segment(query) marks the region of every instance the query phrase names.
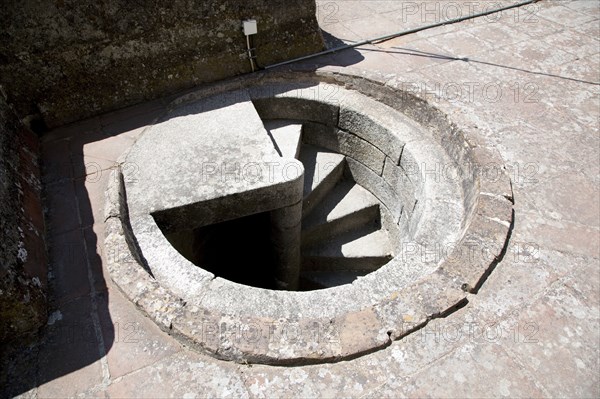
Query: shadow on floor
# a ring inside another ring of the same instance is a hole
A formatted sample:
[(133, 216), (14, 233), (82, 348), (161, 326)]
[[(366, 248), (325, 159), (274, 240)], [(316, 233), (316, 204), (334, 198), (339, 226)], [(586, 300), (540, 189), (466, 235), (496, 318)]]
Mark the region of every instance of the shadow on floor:
[[(133, 139), (119, 139), (118, 135), (148, 124), (156, 115), (156, 107), (145, 105), (141, 108), (148, 108), (150, 112), (133, 114), (133, 118), (125, 118), (110, 129), (100, 123), (100, 117), (77, 123), (45, 133), (41, 137), (41, 161), (46, 229), (46, 240), (49, 261), (48, 324), (34, 335), (5, 343), (0, 348), (0, 397), (13, 397), (42, 386), (34, 396), (65, 396), (69, 393), (84, 393), (91, 388), (107, 383), (110, 377), (106, 355), (116, 341), (125, 337), (127, 332), (111, 319), (109, 308), (109, 292), (106, 280), (108, 276), (103, 268), (103, 259), (112, 254), (102, 253), (104, 235), (103, 200), (107, 181), (118, 154), (125, 149), (123, 143), (133, 144)], [(125, 112), (117, 111), (117, 115), (131, 113), (131, 108)], [(91, 148), (84, 156), (84, 147)]]
[[(364, 56), (360, 52), (353, 48), (349, 48), (329, 54), (301, 61), (303, 65), (312, 65), (315, 69), (324, 66), (336, 66), (347, 67), (359, 63), (364, 60)], [(350, 41), (345, 41), (322, 29), (321, 31), (327, 49), (331, 49), (347, 45), (353, 43)]]

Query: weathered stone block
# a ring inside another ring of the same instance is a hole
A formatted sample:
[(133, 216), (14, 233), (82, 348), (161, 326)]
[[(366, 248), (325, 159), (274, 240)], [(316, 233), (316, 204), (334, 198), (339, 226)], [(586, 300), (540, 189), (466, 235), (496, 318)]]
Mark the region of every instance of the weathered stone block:
[(266, 119), (293, 119), (316, 122), (337, 127), (339, 111), (339, 106), (341, 99), (347, 92), (335, 86), (313, 81), (282, 82), (276, 81), (268, 83), (263, 82), (261, 85), (249, 88), (250, 96), (261, 118)]
[[(399, 252), (402, 240), (402, 237), (408, 237), (407, 231), (403, 231), (401, 228), (402, 226), (398, 220), (390, 212), (387, 207), (381, 207), (380, 210), (382, 227), (388, 232), (389, 240), (392, 247), (392, 251), (395, 257)], [(403, 217), (401, 214), (400, 220), (401, 222)]]
[(383, 178), (396, 192), (402, 202), (404, 211), (410, 219), (411, 216), (417, 201), (414, 184), (412, 182), (401, 167), (396, 165), (390, 159), (386, 157), (383, 173)]
[(45, 323), (47, 315), (46, 291), (47, 277), (47, 259), (44, 239), (45, 231), (43, 223), (40, 190), (40, 177), (37, 162), (37, 147), (36, 138), (20, 123), (13, 110), (0, 95), (0, 230), (2, 237), (0, 244), (0, 341), (11, 339), (21, 334), (33, 331)]
[(383, 163), (386, 155), (376, 147), (356, 135), (324, 124), (308, 122), (303, 124), (303, 138), (304, 142), (331, 150), (352, 157), (365, 165), (378, 174), (381, 175), (383, 168)]
[(473, 292), (487, 278), (488, 274), (492, 271), (496, 261), (501, 257), (509, 230), (509, 225), (491, 219), (481, 215), (475, 215), (470, 224), (469, 229), (465, 235), (443, 264), (443, 271), (455, 279), (462, 286), (463, 290)]
[(161, 97), (203, 83), (251, 72), (251, 66), (247, 56), (246, 39), (241, 29), (241, 21), (251, 16), (258, 21), (258, 34), (253, 37), (257, 65), (261, 67), (323, 50), (323, 42), (316, 18), (315, 0), (303, 0), (283, 4), (280, 0), (239, 2), (231, 0), (196, 2), (154, 3), (151, 7), (139, 2), (105, 3), (86, 1), (75, 3), (41, 3), (29, 0), (0, 9), (0, 24), (2, 28), (0, 80), (20, 116), (40, 113), (48, 126), (54, 127), (146, 100)]
[(473, 172), (479, 178), (480, 190), (483, 193), (489, 193), (502, 196), (512, 202), (513, 198), (512, 183), (506, 171), (502, 157), (497, 150), (484, 147), (479, 147), (472, 150), (474, 164), (472, 165)]
[(402, 202), (394, 190), (383, 178), (361, 163), (351, 158), (346, 159), (348, 166), (349, 172), (357, 183), (367, 189), (381, 201), (390, 211), (397, 224), (403, 209)]
[(275, 280), (278, 288), (293, 291), (297, 290), (299, 278), (301, 257), (300, 251), (301, 243), (301, 231), (302, 203), (298, 202), (297, 204), (281, 208), (270, 212), (271, 228), (271, 241), (273, 246), (276, 269), (275, 272)]
[(385, 154), (376, 148), (375, 146), (353, 134), (338, 130), (337, 132), (337, 136), (339, 144), (339, 151), (343, 154), (353, 158), (366, 166), (378, 175), (382, 174), (385, 158)]
[(364, 96), (350, 95), (346, 95), (343, 99), (340, 105), (339, 128), (354, 134), (372, 144), (397, 163), (400, 159), (403, 147), (406, 141), (412, 139), (416, 133), (416, 127), (403, 122), (403, 115), (389, 107), (386, 106)]
[(337, 128), (333, 126), (312, 122), (304, 122), (302, 129), (302, 139), (305, 144), (321, 147), (334, 151), (338, 151), (339, 145), (336, 135)]
[[(281, 158), (275, 149), (245, 89), (182, 105), (173, 110), (163, 121), (152, 126), (136, 143), (127, 157), (127, 162), (139, 166), (134, 170), (123, 170), (125, 185), (131, 213), (152, 213), (161, 227), (167, 231), (195, 228), (236, 218), (295, 204), (302, 198), (304, 168), (300, 162), (294, 159)], [(233, 112), (237, 118), (230, 118)]]

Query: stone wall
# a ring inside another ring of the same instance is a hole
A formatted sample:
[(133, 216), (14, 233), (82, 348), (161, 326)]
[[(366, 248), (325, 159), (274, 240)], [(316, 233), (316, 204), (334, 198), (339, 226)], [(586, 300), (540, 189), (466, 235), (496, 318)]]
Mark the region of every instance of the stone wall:
[(41, 187), (38, 164), (38, 140), (36, 135), (22, 125), (11, 108), (7, 104), (4, 98), (0, 94), (0, 285), (0, 342), (14, 337), (24, 332), (34, 330), (46, 322), (46, 313), (47, 261), (44, 240), (44, 226), (41, 202)]
[(323, 43), (316, 19), (315, 0), (207, 0), (203, 1), (185, 0), (158, 1), (146, 0), (62, 0), (48, 1), (26, 0), (6, 0), (0, 10), (0, 80), (19, 116), (40, 114), (48, 127), (53, 127), (146, 100), (155, 98), (202, 83), (221, 79), (250, 71), (245, 38), (241, 30), (241, 20), (251, 18), (258, 20), (258, 34), (254, 36), (258, 66), (263, 66), (322, 50)]

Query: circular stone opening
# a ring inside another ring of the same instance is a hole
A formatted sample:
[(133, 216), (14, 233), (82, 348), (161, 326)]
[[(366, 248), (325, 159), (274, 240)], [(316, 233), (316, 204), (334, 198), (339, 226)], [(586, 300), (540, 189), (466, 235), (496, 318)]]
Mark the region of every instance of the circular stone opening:
[[(183, 96), (172, 103), (165, 115), (147, 129), (122, 160), (123, 166), (109, 188), (106, 246), (121, 248), (108, 267), (112, 277), (125, 293), (166, 330), (199, 349), (225, 359), (272, 363), (301, 363), (334, 360), (380, 348), (430, 320), (465, 304), (467, 291), (475, 294), (503, 250), (512, 221), (512, 197), (509, 180), (493, 150), (470, 144), (474, 139), (426, 102), (393, 86), (349, 75), (284, 73), (242, 78)], [(287, 337), (290, 327), (299, 332), (292, 341)], [(252, 330), (251, 339), (241, 332)], [(490, 164), (498, 170), (489, 174)]]

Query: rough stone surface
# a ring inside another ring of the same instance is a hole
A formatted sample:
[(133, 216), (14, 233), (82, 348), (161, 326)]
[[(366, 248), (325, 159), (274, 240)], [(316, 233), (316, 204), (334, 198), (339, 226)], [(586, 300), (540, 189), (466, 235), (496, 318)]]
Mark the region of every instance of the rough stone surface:
[(340, 153), (347, 155), (362, 163), (381, 176), (382, 173), (385, 159), (385, 154), (369, 143), (353, 134), (338, 130), (337, 134), (339, 145), (339, 149)]
[(380, 176), (359, 162), (349, 157), (347, 161), (349, 172), (356, 182), (367, 189), (377, 197), (390, 211), (396, 223), (397, 223), (402, 212), (403, 205), (395, 190)]
[[(107, 390), (107, 394), (113, 397), (178, 397), (182, 398), (193, 397), (199, 392), (211, 397), (228, 398), (249, 398), (250, 396), (244, 383), (243, 375), (238, 371), (236, 366), (222, 362), (218, 363), (207, 359), (202, 360), (192, 353), (179, 353), (158, 362), (156, 368), (145, 368), (127, 375), (113, 383)], [(162, 381), (172, 381), (177, 378), (177, 389), (164, 385)], [(138, 386), (140, 379), (146, 381), (143, 387)]]
[(332, 126), (336, 126), (338, 122), (339, 106), (338, 90), (334, 86), (323, 84), (296, 85), (292, 84), (272, 84), (251, 88), (250, 94), (257, 111), (262, 119), (285, 119), (306, 120)]
[(398, 113), (386, 106), (364, 96), (349, 95), (344, 97), (340, 110), (340, 114), (339, 127), (348, 132), (352, 133), (365, 140), (377, 148), (389, 157), (396, 161), (400, 161), (400, 157), (405, 142), (418, 134), (418, 127), (414, 124), (407, 124), (404, 120), (403, 115)]
[[(467, 226), (469, 216), (474, 212), (474, 206), (469, 207), (464, 198), (472, 192), (476, 193), (480, 181), (469, 174), (475, 164), (458, 164), (449, 154), (450, 150), (437, 144), (433, 138), (427, 140), (425, 134), (421, 139), (410, 141), (405, 145), (398, 167), (402, 170), (414, 188), (415, 204), (407, 193), (399, 192), (398, 196), (412, 204), (413, 210), (405, 212), (409, 235), (416, 243), (430, 247), (443, 246), (460, 239), (462, 232)], [(481, 148), (482, 159), (491, 157), (491, 152), (485, 148)], [(499, 179), (504, 179), (503, 170), (499, 170)], [(395, 181), (388, 173), (389, 181)]]
[(303, 141), (304, 143), (333, 150), (338, 149), (338, 141), (336, 135), (337, 128), (335, 127), (313, 122), (303, 122)]
[(299, 278), (301, 257), (300, 251), (301, 243), (301, 227), (302, 203), (298, 202), (297, 204), (275, 210), (270, 212), (271, 228), (271, 240), (274, 250), (275, 264), (280, 266), (275, 270), (278, 289), (293, 291), (297, 290)]
[(305, 143), (324, 148), (349, 156), (362, 163), (381, 176), (385, 158), (385, 154), (372, 144), (362, 139), (355, 134), (347, 132), (337, 128), (318, 123), (310, 122), (303, 123), (303, 140)]
[(0, 342), (16, 338), (21, 334), (34, 331), (45, 323), (47, 315), (46, 291), (47, 287), (47, 260), (45, 242), (45, 232), (41, 201), (41, 185), (38, 161), (38, 138), (20, 123), (13, 110), (0, 94), (0, 232), (2, 237), (0, 245)]
[(274, 143), (279, 154), (285, 158), (298, 158), (300, 151), (302, 131), (302, 126), (300, 123), (296, 123), (286, 120), (272, 120), (270, 121), (265, 121), (264, 126)]
[(417, 201), (414, 184), (412, 182), (408, 177), (402, 167), (397, 165), (387, 157), (386, 157), (382, 176), (387, 183), (394, 188), (403, 205), (403, 210), (410, 219)]
[[(294, 204), (299, 201), (303, 172), (303, 166), (294, 159), (280, 157), (273, 145), (245, 90), (218, 97), (213, 97), (177, 108), (145, 132), (124, 161), (137, 167), (124, 170), (125, 183), (131, 214), (153, 213), (161, 228), (168, 230), (199, 227), (233, 218)], [(237, 118), (230, 118), (235, 113)]]
[(85, 2), (61, 2), (49, 4), (32, 1), (5, 4), (0, 13), (0, 25), (2, 29), (0, 80), (20, 116), (40, 114), (47, 125), (53, 127), (143, 101), (174, 93), (178, 90), (252, 71), (246, 50), (246, 39), (241, 29), (241, 21), (250, 18), (257, 19), (258, 34), (253, 37), (257, 64), (261, 67), (322, 50), (323, 43), (315, 18), (315, 4), (313, 0), (305, 0), (288, 4), (278, 0), (239, 3), (235, 1), (221, 0), (209, 2), (180, 2), (151, 5), (120, 1), (107, 3)]

